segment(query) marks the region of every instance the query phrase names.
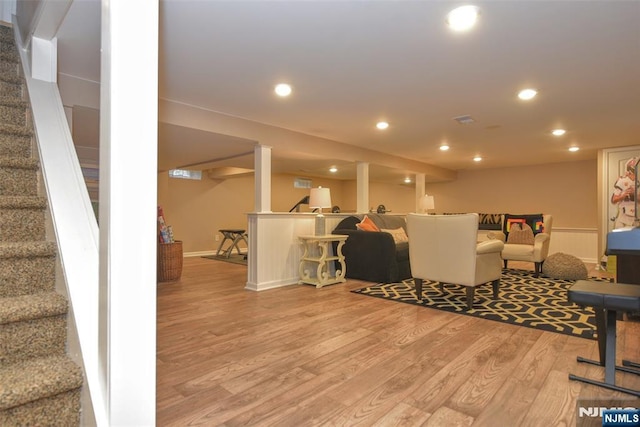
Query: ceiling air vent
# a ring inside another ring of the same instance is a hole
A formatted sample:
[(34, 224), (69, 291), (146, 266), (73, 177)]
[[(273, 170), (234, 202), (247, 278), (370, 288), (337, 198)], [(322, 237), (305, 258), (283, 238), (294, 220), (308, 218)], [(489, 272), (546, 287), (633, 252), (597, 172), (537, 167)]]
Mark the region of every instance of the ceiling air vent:
[(463, 116), (454, 117), (453, 120), (454, 120), (461, 124), (471, 124), (475, 122), (475, 120), (469, 115), (461, 115)]

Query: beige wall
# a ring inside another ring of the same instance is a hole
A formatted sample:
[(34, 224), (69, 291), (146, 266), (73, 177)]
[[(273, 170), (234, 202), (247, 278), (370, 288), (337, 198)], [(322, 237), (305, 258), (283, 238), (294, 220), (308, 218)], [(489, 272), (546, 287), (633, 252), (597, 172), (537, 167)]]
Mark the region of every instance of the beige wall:
[(435, 195), (435, 207), (437, 212), (465, 212), (472, 211), (486, 213), (548, 213), (554, 216), (554, 227), (587, 228), (597, 228), (597, 161), (595, 160), (509, 168), (459, 171), (458, 178), (455, 182), (426, 185), (426, 193)]
[[(456, 182), (426, 185), (426, 192), (435, 196), (435, 212), (536, 213), (553, 213), (555, 227), (586, 228), (597, 228), (597, 197), (596, 192), (597, 160), (511, 168), (460, 171)], [(170, 179), (165, 172), (158, 176), (158, 203), (163, 207), (167, 223), (173, 227), (175, 238), (183, 241), (185, 252), (211, 251), (217, 248), (215, 237), (219, 228), (247, 228), (246, 213), (254, 211), (254, 176), (249, 176), (219, 180), (212, 180), (203, 175), (202, 181)], [(370, 205), (375, 209), (380, 203), (396, 214), (415, 211), (415, 191), (413, 186), (392, 184), (370, 183)], [(294, 175), (273, 175), (272, 180), (272, 211), (277, 212), (287, 212), (295, 203), (308, 194), (308, 190), (293, 188)], [(330, 187), (333, 204), (340, 206), (342, 212), (354, 212), (356, 208), (356, 183), (352, 181), (342, 181), (312, 178), (312, 186)], [(309, 212), (308, 206), (303, 206), (300, 212)]]
[(158, 175), (158, 204), (163, 207), (166, 223), (172, 226), (175, 239), (183, 241), (183, 252), (204, 251), (212, 251), (216, 244), (214, 238), (218, 228), (246, 228), (246, 213), (252, 210), (254, 205), (253, 176), (217, 181), (209, 179), (204, 176), (202, 180), (169, 179), (166, 172)]
[[(390, 184), (371, 182), (369, 184), (369, 208), (376, 210), (379, 205), (383, 204), (387, 210), (393, 213), (406, 213), (415, 211), (415, 188), (411, 185)], [(346, 181), (342, 184), (345, 197), (342, 207), (342, 212), (355, 212), (357, 207), (356, 199), (357, 195), (357, 185), (356, 181)]]
[[(222, 180), (211, 180), (203, 173), (202, 180), (169, 179), (165, 172), (158, 175), (158, 204), (163, 208), (167, 224), (172, 226), (175, 238), (183, 241), (183, 252), (211, 251), (217, 249), (219, 242), (215, 242), (215, 236), (221, 228), (247, 228), (247, 213), (254, 211), (254, 179), (253, 175)], [(300, 199), (309, 194), (309, 190), (294, 188), (294, 175), (273, 175), (272, 180), (272, 212), (288, 212)], [(332, 204), (342, 206), (342, 184), (338, 181), (313, 178), (312, 183), (314, 187), (321, 186), (331, 188)], [(308, 205), (302, 205), (300, 212), (310, 212)]]

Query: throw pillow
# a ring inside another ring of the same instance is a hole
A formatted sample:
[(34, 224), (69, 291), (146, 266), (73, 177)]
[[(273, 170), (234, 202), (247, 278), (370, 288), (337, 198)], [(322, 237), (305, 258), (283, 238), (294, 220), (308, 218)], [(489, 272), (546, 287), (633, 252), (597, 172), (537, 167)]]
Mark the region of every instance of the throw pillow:
[(400, 227), (396, 229), (382, 229), (379, 231), (386, 232), (390, 234), (391, 234), (396, 244), (404, 242), (408, 242), (408, 237), (406, 233), (402, 227)]
[(508, 244), (519, 244), (534, 245), (534, 236), (533, 231), (530, 226), (526, 223), (515, 223), (511, 225), (511, 226), (507, 241)]
[(479, 213), (479, 230), (501, 230), (502, 226), (502, 214), (495, 214)]
[(368, 231), (372, 231), (379, 232), (380, 230), (375, 224), (372, 220), (365, 215), (361, 222), (355, 225), (358, 230)]
[(544, 232), (543, 214), (518, 215), (514, 215), (506, 214), (504, 221), (504, 232), (507, 237), (510, 232), (511, 226), (517, 223), (521, 224), (525, 223), (529, 225), (532, 230), (534, 235), (539, 233)]

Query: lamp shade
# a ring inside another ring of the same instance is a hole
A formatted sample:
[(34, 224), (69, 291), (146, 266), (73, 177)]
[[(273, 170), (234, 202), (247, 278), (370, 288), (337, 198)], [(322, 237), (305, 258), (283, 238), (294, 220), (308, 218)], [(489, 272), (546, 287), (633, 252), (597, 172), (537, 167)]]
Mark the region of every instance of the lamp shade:
[(309, 207), (312, 208), (328, 208), (332, 207), (330, 192), (330, 188), (317, 187), (319, 188), (313, 188), (310, 190)]
[(425, 211), (436, 208), (435, 207), (434, 200), (434, 196), (431, 196), (427, 194), (426, 194), (420, 198), (420, 208)]

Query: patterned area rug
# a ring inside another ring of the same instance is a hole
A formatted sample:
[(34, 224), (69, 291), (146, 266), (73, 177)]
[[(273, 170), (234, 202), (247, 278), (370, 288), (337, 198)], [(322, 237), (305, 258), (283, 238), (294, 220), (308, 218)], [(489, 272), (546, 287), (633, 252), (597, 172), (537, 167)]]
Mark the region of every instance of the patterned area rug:
[[(567, 291), (574, 281), (553, 279), (542, 276), (536, 279), (531, 271), (511, 269), (504, 269), (502, 275), (498, 300), (494, 300), (491, 284), (483, 285), (476, 287), (473, 309), (466, 310), (466, 288), (458, 285), (444, 285), (444, 292), (439, 291), (439, 282), (423, 281), (423, 302), (417, 301), (413, 279), (406, 279), (402, 283), (380, 284), (352, 291), (361, 294), (401, 302), (518, 325), (591, 339), (595, 338), (595, 318), (591, 308), (583, 309), (567, 301)], [(610, 279), (590, 278), (592, 280), (609, 282)]]

